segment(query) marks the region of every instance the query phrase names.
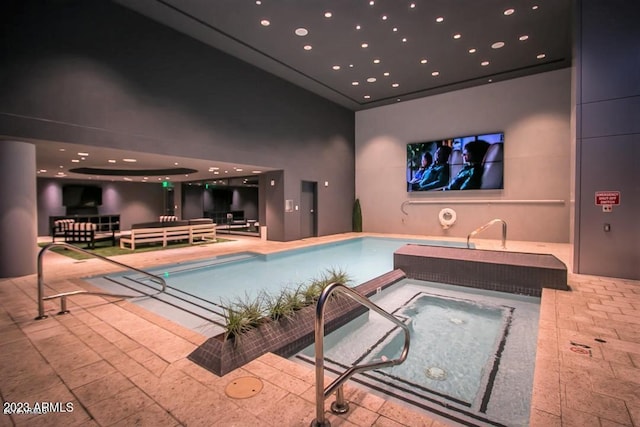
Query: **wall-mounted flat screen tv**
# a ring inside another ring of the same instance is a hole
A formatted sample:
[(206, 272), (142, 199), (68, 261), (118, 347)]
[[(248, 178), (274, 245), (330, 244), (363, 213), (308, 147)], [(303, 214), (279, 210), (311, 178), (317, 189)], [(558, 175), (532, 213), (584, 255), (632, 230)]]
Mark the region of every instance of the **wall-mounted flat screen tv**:
[(84, 207), (96, 207), (102, 205), (102, 187), (86, 185), (65, 185), (62, 189), (63, 206), (75, 208)]
[(407, 164), (406, 173), (407, 191), (442, 191), (504, 189), (504, 159), (503, 155), (504, 147), (504, 132), (499, 132), (492, 133), (450, 138), (439, 140), (411, 143), (407, 144)]

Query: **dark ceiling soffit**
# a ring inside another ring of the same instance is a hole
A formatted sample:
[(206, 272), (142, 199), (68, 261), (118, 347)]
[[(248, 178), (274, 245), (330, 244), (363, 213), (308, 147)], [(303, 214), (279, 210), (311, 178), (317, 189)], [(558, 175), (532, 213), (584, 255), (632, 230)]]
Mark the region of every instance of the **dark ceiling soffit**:
[(198, 171), (194, 169), (184, 168), (158, 169), (111, 169), (89, 168), (75, 168), (68, 171), (70, 172), (89, 175), (123, 176), (140, 176), (177, 175), (190, 174)]
[[(455, 82), (450, 84), (438, 86), (428, 89), (414, 92), (410, 92), (391, 97), (375, 100), (360, 104), (361, 109), (365, 109), (388, 105), (397, 102), (398, 99), (404, 101), (426, 97), (486, 84), (492, 84), (487, 81), (490, 79), (495, 83), (529, 75), (566, 68), (571, 66), (571, 60), (565, 58), (541, 64), (489, 75), (479, 78)], [(537, 71), (534, 73), (530, 72), (533, 68)]]

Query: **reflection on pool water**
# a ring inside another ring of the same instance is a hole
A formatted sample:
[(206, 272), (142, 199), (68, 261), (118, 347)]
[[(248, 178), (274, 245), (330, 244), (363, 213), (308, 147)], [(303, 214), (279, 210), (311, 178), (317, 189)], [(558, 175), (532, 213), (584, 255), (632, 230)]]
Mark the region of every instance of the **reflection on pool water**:
[[(321, 277), (328, 269), (341, 270), (347, 273), (353, 281), (349, 284), (355, 286), (393, 270), (393, 252), (408, 243), (448, 246), (465, 246), (461, 243), (426, 240), (372, 237), (362, 237), (264, 255), (249, 252), (220, 256), (204, 260), (167, 265), (146, 269), (151, 273), (162, 276), (167, 281), (168, 291), (156, 298), (139, 298), (131, 301), (206, 336), (213, 336), (221, 332), (224, 322), (222, 305), (227, 305), (231, 301), (255, 297), (262, 291), (274, 293), (286, 287), (293, 288), (312, 279)], [(91, 278), (89, 282), (110, 292), (128, 294), (137, 290), (149, 291), (148, 286), (157, 289), (157, 285), (146, 276), (128, 271), (103, 277)]]
[[(356, 380), (372, 389), (383, 392), (466, 425), (528, 425), (535, 356), (539, 310), (539, 298), (437, 284), (407, 279), (371, 298), (376, 304), (409, 324), (411, 332), (411, 344), (407, 360), (401, 365), (368, 372), (358, 376)], [(340, 373), (353, 364), (388, 358), (398, 358), (405, 338), (399, 328), (374, 312), (370, 312), (325, 337), (325, 356), (328, 368)], [(315, 349), (311, 346), (297, 355), (294, 359), (312, 362)]]

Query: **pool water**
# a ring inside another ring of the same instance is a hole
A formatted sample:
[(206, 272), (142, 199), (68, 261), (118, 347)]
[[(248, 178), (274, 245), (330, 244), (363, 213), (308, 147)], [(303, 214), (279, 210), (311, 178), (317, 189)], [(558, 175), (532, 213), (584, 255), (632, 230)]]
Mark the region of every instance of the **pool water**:
[(393, 269), (393, 253), (407, 243), (418, 243), (436, 245), (453, 245), (449, 242), (421, 241), (367, 237), (265, 255), (244, 253), (242, 258), (223, 258), (221, 262), (183, 264), (151, 269), (150, 272), (162, 275), (169, 285), (209, 300), (230, 299), (247, 295), (254, 296), (262, 290), (279, 290), (284, 286), (292, 287), (319, 277), (329, 269), (340, 270), (348, 273), (354, 286), (372, 279)]
[[(410, 350), (406, 361), (400, 365), (368, 372), (353, 378), (371, 389), (380, 391), (464, 425), (528, 425), (535, 358), (539, 312), (539, 298), (522, 296), (405, 279), (404, 281), (374, 296), (371, 300), (409, 325), (411, 332)], [(340, 373), (353, 365), (386, 358), (391, 359), (399, 357), (405, 339), (402, 331), (386, 319), (371, 311), (325, 337), (325, 356), (328, 370)], [(314, 347), (310, 346), (293, 358), (297, 360), (314, 363)]]
[[(294, 288), (315, 278), (319, 278), (330, 269), (346, 272), (352, 281), (348, 285), (355, 286), (393, 270), (393, 252), (408, 243), (447, 246), (463, 246), (463, 244), (442, 241), (369, 237), (361, 237), (347, 240), (265, 255), (248, 252), (216, 257), (201, 261), (179, 263), (151, 268), (146, 271), (164, 278), (168, 286), (168, 292), (155, 298), (133, 298), (133, 302), (207, 336), (212, 336), (222, 332), (225, 321), (222, 307), (239, 300), (247, 301), (257, 297), (260, 292), (275, 294), (284, 288)], [(114, 293), (148, 292), (159, 287), (146, 276), (128, 271), (87, 280), (97, 286)]]

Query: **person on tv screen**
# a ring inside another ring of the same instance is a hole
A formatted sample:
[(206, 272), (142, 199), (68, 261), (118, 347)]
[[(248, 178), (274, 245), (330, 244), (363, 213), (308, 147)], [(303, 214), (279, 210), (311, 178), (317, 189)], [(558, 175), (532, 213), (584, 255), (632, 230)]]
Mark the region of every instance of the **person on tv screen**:
[(424, 174), (429, 168), (432, 162), (432, 158), (431, 154), (426, 150), (421, 156), (421, 161), (419, 169), (416, 172), (413, 178), (409, 182), (409, 184), (415, 184), (422, 180)]
[(452, 149), (448, 146), (444, 145), (437, 148), (435, 155), (435, 160), (430, 167), (425, 170), (420, 180), (412, 185), (412, 190), (425, 191), (435, 189), (441, 187), (446, 186), (449, 180), (449, 166), (448, 162)]
[(490, 144), (483, 140), (476, 140), (466, 144), (463, 149), (463, 157), (464, 165), (456, 177), (452, 179), (450, 183), (442, 190), (460, 190), (477, 189), (481, 188), (483, 170), (482, 161), (487, 150)]

